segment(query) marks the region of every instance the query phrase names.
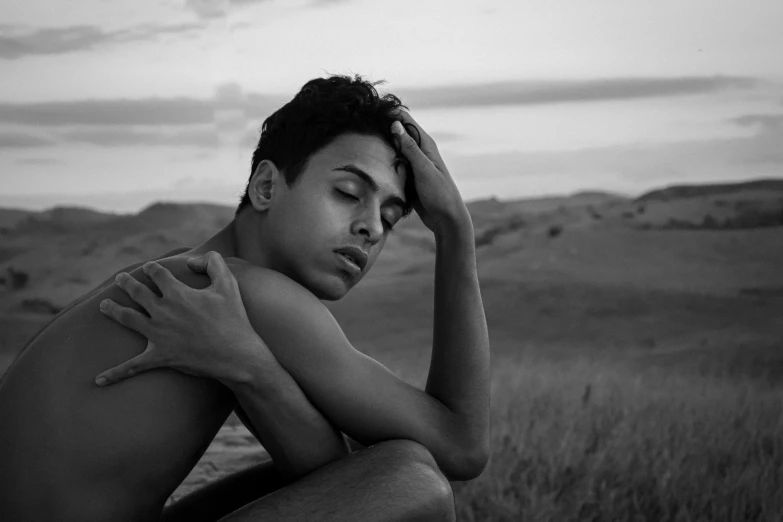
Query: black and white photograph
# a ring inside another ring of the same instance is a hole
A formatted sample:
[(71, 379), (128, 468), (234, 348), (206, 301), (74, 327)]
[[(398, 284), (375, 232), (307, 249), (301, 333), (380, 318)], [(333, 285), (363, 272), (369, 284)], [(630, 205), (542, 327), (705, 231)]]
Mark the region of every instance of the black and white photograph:
[(780, 0), (534, 1), (500, 0), (79, 0), (4, 0), (0, 5), (0, 522), (521, 521), (528, 522), (782, 522), (783, 508), (783, 4)]

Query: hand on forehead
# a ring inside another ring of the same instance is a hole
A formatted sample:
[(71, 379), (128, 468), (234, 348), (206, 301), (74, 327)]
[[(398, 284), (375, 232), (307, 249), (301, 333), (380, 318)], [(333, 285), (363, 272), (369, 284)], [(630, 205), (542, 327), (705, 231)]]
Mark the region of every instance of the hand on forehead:
[(401, 107), (393, 112), (393, 116), (401, 122), (407, 133), (414, 138), (422, 151), (426, 153), (437, 150), (437, 147), (434, 141), (421, 126), (411, 115), (406, 109)]

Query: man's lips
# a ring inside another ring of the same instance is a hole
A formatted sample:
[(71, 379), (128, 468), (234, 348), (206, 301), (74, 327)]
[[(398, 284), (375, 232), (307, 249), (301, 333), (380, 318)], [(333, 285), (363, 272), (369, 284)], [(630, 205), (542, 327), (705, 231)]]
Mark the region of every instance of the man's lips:
[(362, 271), (363, 271), (367, 264), (368, 260), (368, 255), (364, 251), (357, 247), (353, 246), (346, 246), (334, 250), (334, 252), (343, 256)]

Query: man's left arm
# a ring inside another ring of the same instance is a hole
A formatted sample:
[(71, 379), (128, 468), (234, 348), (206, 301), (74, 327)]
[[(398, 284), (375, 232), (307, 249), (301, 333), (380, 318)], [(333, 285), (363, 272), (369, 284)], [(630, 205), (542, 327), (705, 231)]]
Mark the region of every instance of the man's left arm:
[(427, 394), (438, 399), (460, 418), (464, 420), (463, 427), (467, 447), (477, 448), (476, 457), (477, 465), (483, 469), (490, 453), (490, 347), (487, 327), (477, 273), (474, 235), (470, 216), (466, 214), (463, 218), (449, 225), (444, 225), (436, 234), (436, 257), (434, 303), (434, 328), (430, 368), (425, 389)]
[[(100, 385), (110, 384), (156, 367), (166, 366), (189, 374), (217, 380), (233, 391), (238, 404), (235, 409), (242, 421), (269, 453), (284, 480), (292, 480), (351, 452), (341, 432), (315, 408), (294, 379), (278, 362), (265, 343), (253, 329), (248, 320), (236, 280), (221, 256), (213, 252), (187, 261), (190, 271), (176, 270), (182, 280), (177, 280), (168, 269), (183, 261), (171, 260), (147, 264), (132, 274), (122, 273), (116, 279), (117, 284), (135, 303), (136, 309), (107, 300), (101, 303), (101, 312), (148, 339), (147, 349), (139, 355), (97, 376), (96, 383)], [(237, 386), (235, 375), (247, 374), (250, 363), (257, 381), (249, 395), (245, 386)], [(153, 291), (156, 286), (163, 297), (157, 297)]]

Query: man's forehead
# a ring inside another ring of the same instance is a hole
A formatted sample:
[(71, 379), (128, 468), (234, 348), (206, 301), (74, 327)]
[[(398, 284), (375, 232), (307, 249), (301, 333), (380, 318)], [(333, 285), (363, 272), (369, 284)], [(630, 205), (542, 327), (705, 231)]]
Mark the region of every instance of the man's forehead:
[(405, 168), (401, 167), (400, 158), (392, 147), (379, 137), (354, 134), (344, 134), (333, 141), (328, 150), (324, 150), (324, 159), (333, 164), (332, 168), (346, 164), (353, 164), (373, 175), (396, 174), (404, 182), (407, 175)]
[(345, 159), (357, 160), (365, 158), (372, 161), (377, 161), (391, 166), (396, 155), (395, 151), (392, 147), (379, 137), (350, 133), (341, 135), (334, 140), (329, 148), (332, 154), (341, 156)]

